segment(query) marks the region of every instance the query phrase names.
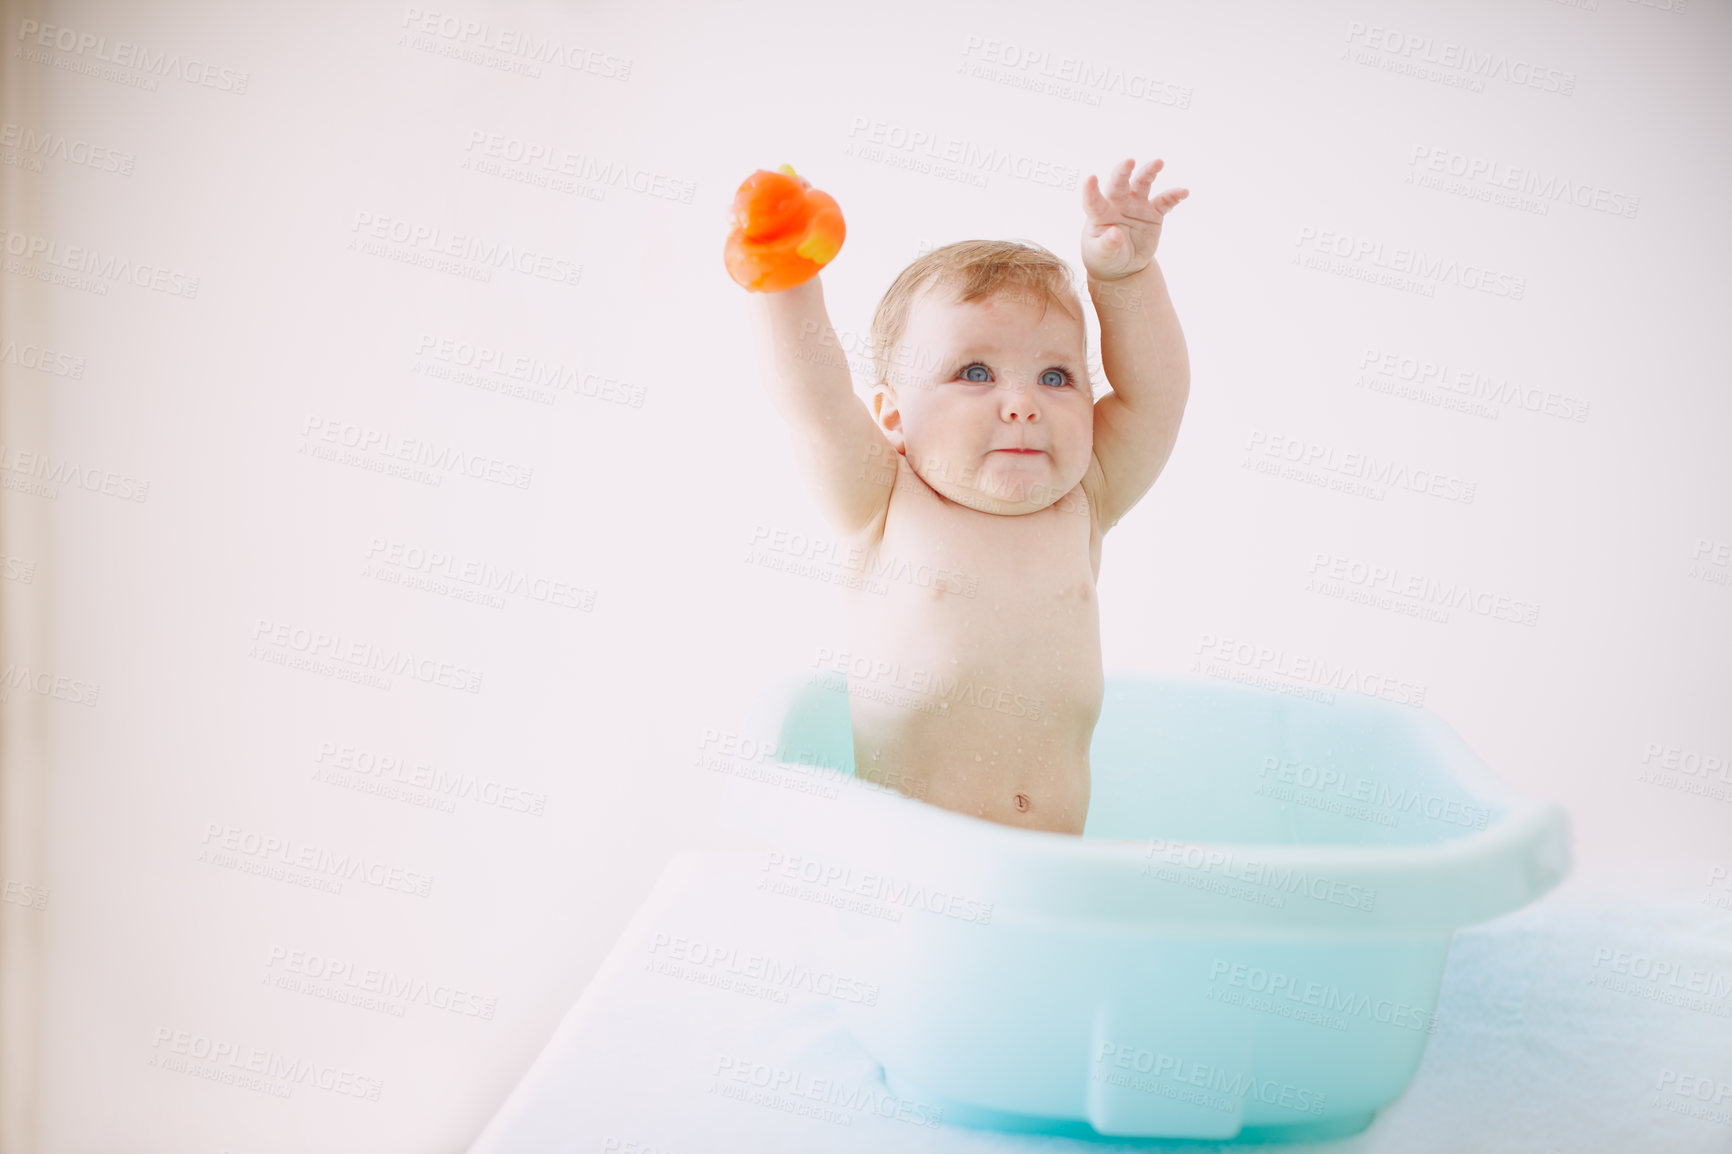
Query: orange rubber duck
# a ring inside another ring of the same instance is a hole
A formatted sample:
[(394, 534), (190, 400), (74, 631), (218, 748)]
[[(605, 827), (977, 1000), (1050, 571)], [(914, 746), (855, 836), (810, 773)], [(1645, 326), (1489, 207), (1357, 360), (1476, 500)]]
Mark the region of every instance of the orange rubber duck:
[(832, 196), (813, 188), (786, 163), (775, 171), (758, 169), (741, 184), (732, 203), (734, 225), (725, 243), (724, 258), (729, 277), (749, 291), (775, 292), (794, 287), (811, 278), (837, 255), (844, 241), (845, 229), (840, 209)]

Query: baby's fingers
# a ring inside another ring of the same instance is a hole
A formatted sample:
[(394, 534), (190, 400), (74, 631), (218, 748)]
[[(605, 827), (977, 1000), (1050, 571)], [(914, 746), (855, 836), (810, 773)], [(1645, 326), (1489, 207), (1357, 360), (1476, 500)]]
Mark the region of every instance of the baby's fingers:
[(1138, 197), (1146, 199), (1150, 188), (1156, 175), (1161, 171), (1164, 165), (1164, 161), (1158, 158), (1146, 163), (1142, 169), (1131, 183), (1130, 188)]
[(1106, 216), (1114, 212), (1113, 205), (1102, 192), (1096, 176), (1091, 174), (1086, 179), (1082, 187), (1083, 201), (1085, 210), (1092, 219)]
[(1173, 209), (1177, 204), (1188, 196), (1190, 190), (1183, 188), (1166, 190), (1153, 199), (1153, 207), (1163, 215)]

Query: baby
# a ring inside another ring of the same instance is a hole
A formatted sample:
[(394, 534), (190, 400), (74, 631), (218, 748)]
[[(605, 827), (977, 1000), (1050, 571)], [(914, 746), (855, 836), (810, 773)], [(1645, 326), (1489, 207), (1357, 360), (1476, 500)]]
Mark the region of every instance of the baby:
[(876, 672), (849, 684), (856, 774), (951, 810), (1017, 827), (1082, 834), (1090, 799), (1089, 749), (1105, 692), (1096, 589), (1103, 536), (1145, 494), (1171, 455), (1189, 392), (1189, 365), (1182, 333), (1154, 254), (1164, 218), (1189, 192), (1176, 188), (1149, 196), (1160, 159), (1136, 170), (1127, 158), (1102, 186), (1092, 174), (1083, 185), (1082, 261), (1101, 329), (1101, 366), (1113, 392), (1097, 402), (1089, 376), (1082, 307), (1066, 263), (1042, 247), (1011, 242), (965, 241), (936, 249), (908, 265), (885, 294), (872, 321), (875, 379), (869, 411), (859, 402), (837, 348), (817, 276), (785, 291), (753, 293), (772, 394), (826, 515), (875, 572), (881, 558), (952, 575), (928, 585), (889, 581), (887, 591), (849, 590), (850, 659)]

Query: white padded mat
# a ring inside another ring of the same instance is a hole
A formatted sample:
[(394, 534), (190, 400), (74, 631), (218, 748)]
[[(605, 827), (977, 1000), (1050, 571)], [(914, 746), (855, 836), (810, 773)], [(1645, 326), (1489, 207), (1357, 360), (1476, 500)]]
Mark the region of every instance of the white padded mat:
[[(1150, 1143), (1086, 1141), (968, 1129), (943, 1123), (926, 1104), (891, 1098), (875, 1064), (840, 1021), (839, 1000), (869, 997), (869, 975), (849, 971), (848, 959), (824, 956), (833, 909), (759, 886), (763, 856), (702, 852), (677, 858), (470, 1154), (882, 1151), (1145, 1150)], [(1576, 876), (1536, 906), (1458, 934), (1443, 979), (1436, 1030), (1412, 1086), (1359, 1136), (1280, 1149), (1342, 1152), (1584, 1154), (1666, 1151), (1672, 1154), (1732, 1153), (1732, 914), (1705, 889), (1665, 891), (1656, 880)], [(1209, 1143), (1159, 1143), (1156, 1148), (1194, 1151), (1250, 1148)]]

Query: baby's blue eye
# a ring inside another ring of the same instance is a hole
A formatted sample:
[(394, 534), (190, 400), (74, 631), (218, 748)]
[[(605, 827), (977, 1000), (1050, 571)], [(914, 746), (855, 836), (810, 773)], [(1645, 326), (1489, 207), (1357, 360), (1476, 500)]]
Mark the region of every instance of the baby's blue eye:
[[(964, 369), (962, 374), (965, 379), (977, 382), (984, 382), (988, 380), (990, 376), (988, 371), (984, 365), (976, 364), (971, 364)], [(983, 375), (979, 376), (970, 376), (976, 369)]]
[(1041, 377), (1042, 383), (1055, 387), (1061, 387), (1069, 383), (1069, 374), (1062, 369), (1052, 368), (1044, 371)]

